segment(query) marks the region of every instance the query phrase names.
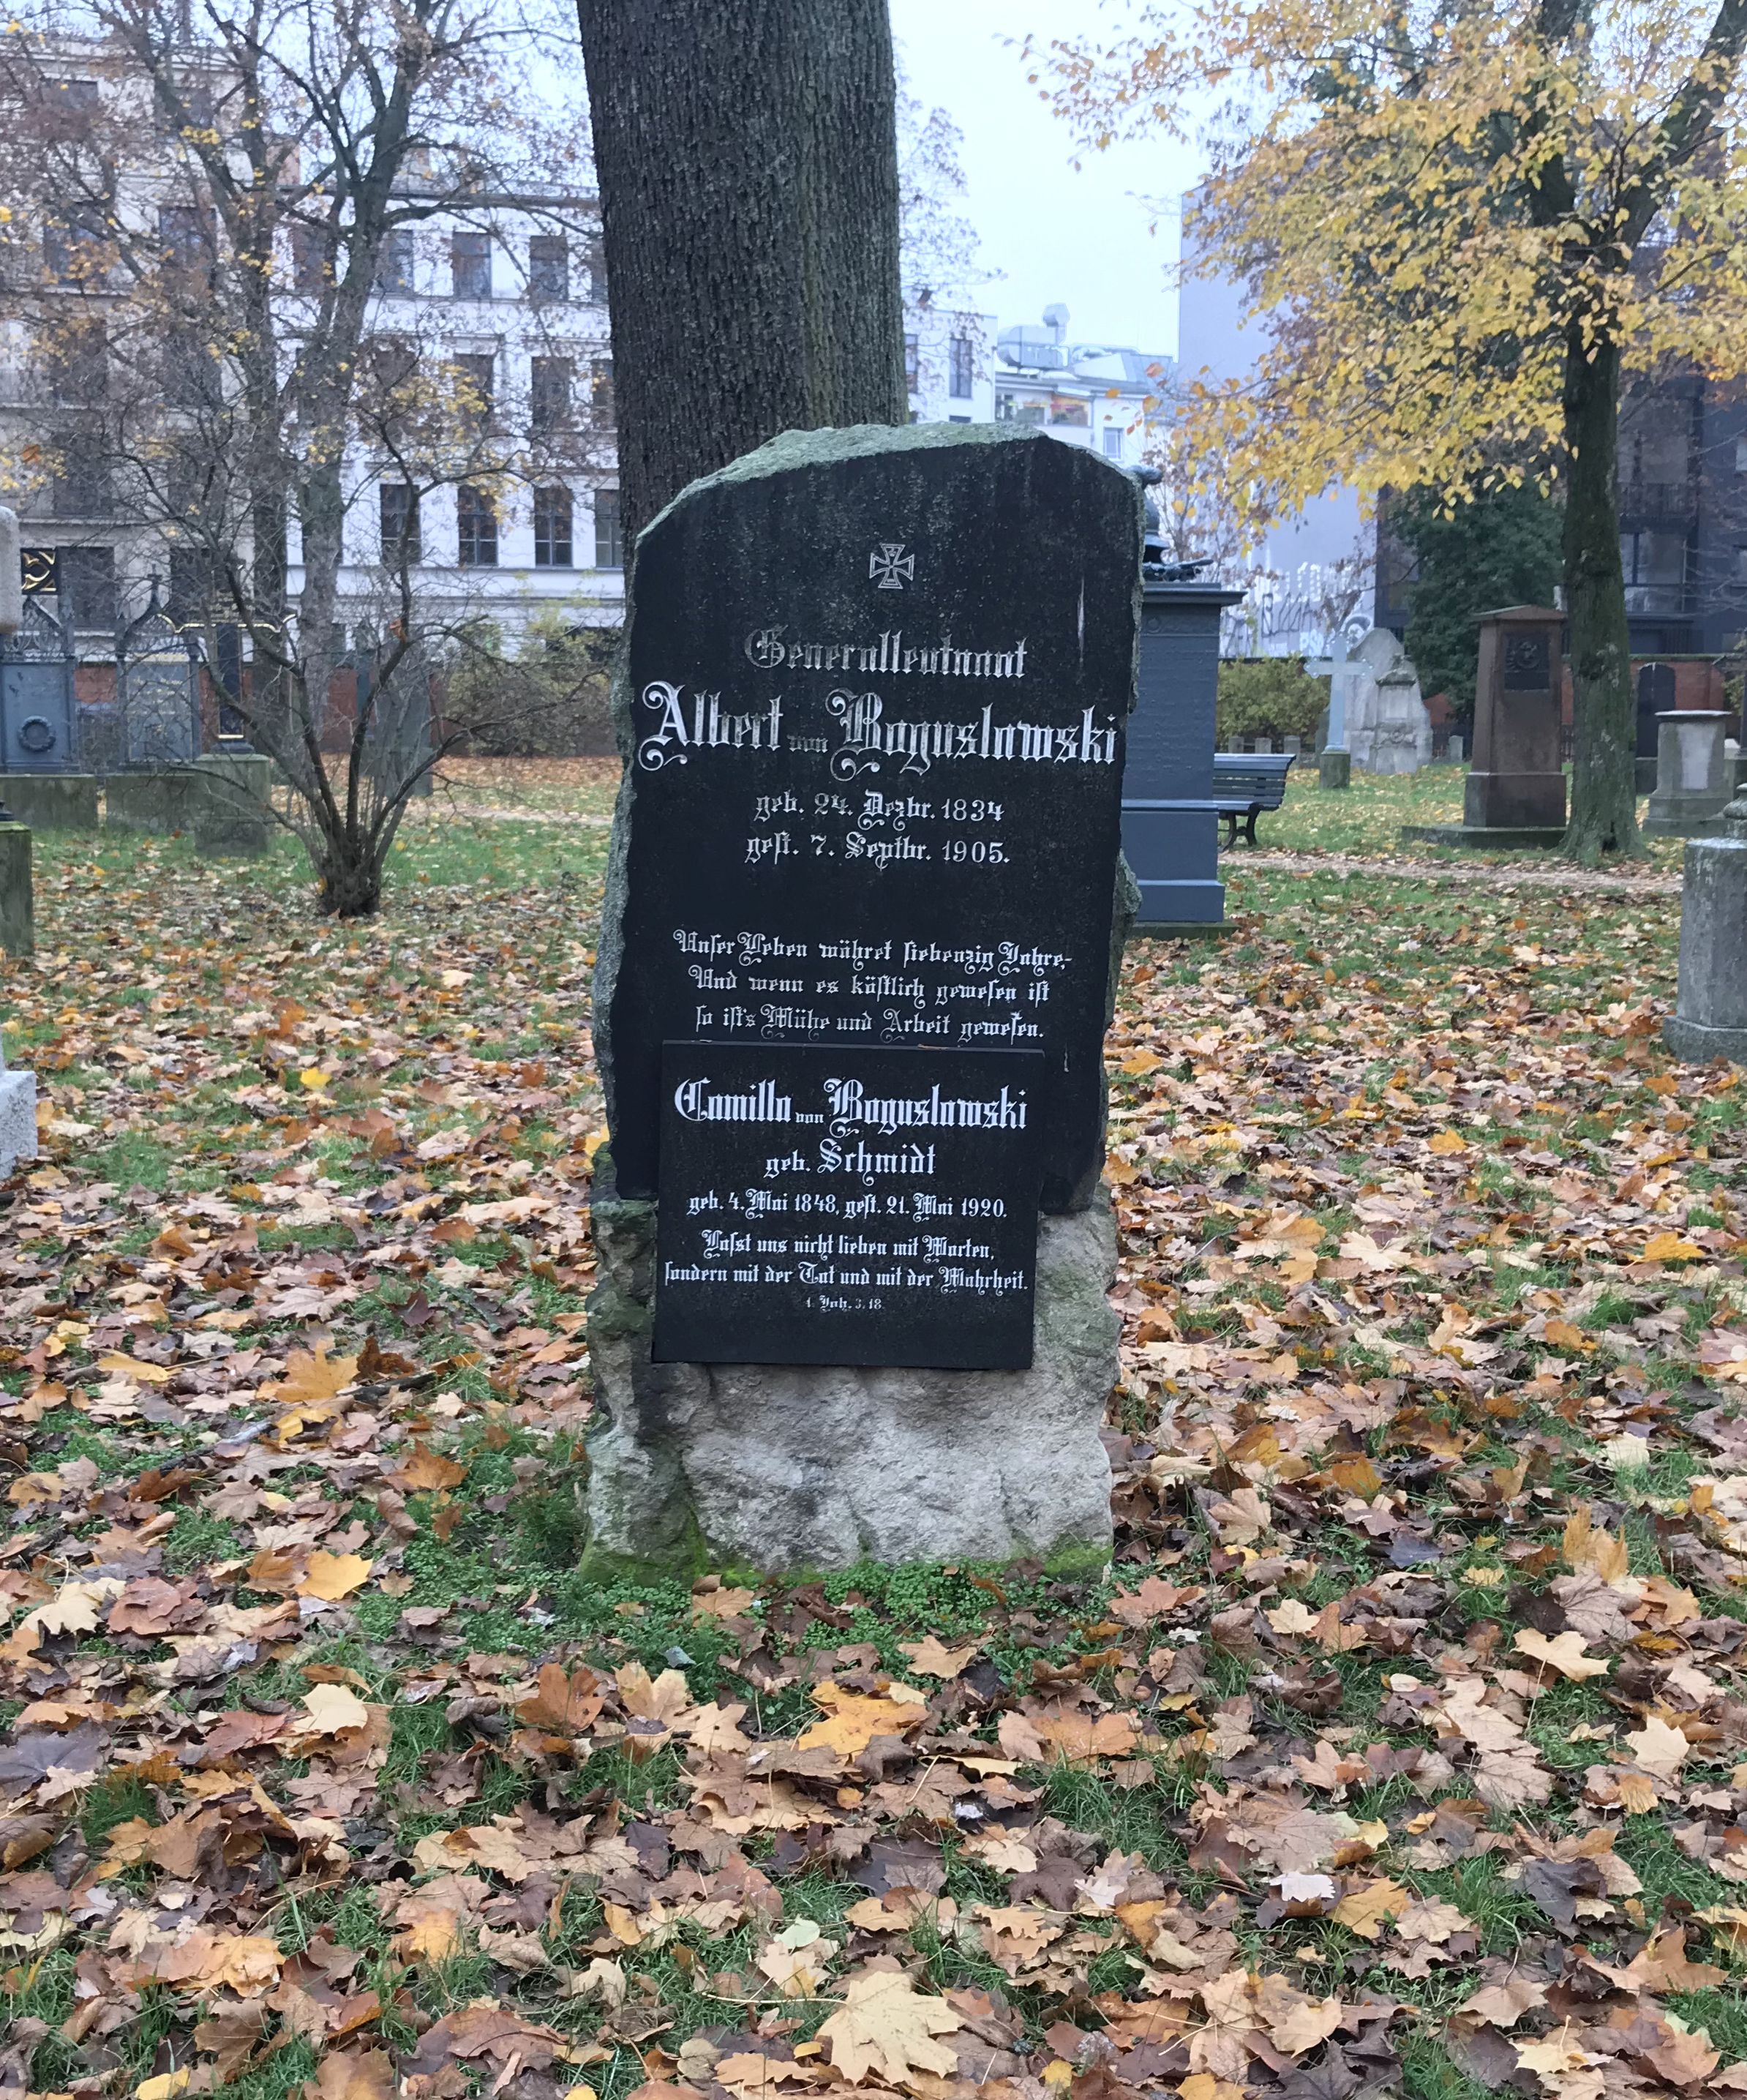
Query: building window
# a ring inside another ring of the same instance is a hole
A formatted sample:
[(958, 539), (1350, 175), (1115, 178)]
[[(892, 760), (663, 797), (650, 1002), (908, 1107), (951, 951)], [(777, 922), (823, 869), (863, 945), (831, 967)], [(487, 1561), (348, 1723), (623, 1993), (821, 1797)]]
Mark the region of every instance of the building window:
[(324, 235), (315, 227), (294, 224), (290, 232), (293, 289), (301, 293), (319, 293), (329, 280)]
[(165, 265), (174, 270), (192, 271), (210, 267), (216, 252), (216, 226), (212, 211), (195, 206), (165, 206), (158, 210), (159, 238)]
[(1101, 434), (1103, 454), (1107, 457), (1118, 461), (1123, 460), (1125, 451), (1125, 436), (1121, 426), (1106, 426)]
[(489, 423), (495, 405), (495, 356), (494, 353), (461, 353), (453, 359), (456, 378), (457, 421), (463, 428), (479, 429)]
[(452, 235), (450, 249), (453, 297), (488, 301), (492, 296), (492, 269), (491, 237), (484, 233), (465, 232)]
[(117, 618), (115, 549), (109, 546), (64, 547), (57, 551), (55, 586), (62, 609), (76, 630), (113, 633)]
[(605, 304), (607, 301), (607, 279), (603, 239), (598, 232), (589, 236), (584, 245), (585, 271), (587, 283), (587, 297), (595, 304)]
[(470, 484), (462, 483), (457, 489), (458, 565), (465, 568), (494, 567), (497, 565), (497, 523), (494, 504), (487, 492)]
[(1045, 411), (1043, 404), (1010, 391), (997, 393), (995, 404), (995, 418), (998, 422), (1014, 422), (1024, 426), (1039, 426), (1045, 421)]
[(534, 435), (548, 435), (567, 427), (571, 419), (573, 364), (570, 358), (536, 356), (532, 360), (530, 395), (530, 426)]
[(378, 258), (375, 277), (375, 289), (383, 296), (410, 296), (413, 290), (414, 253), (412, 231), (402, 227), (386, 234)]
[(411, 485), (385, 482), (379, 489), (380, 531), (383, 562), (395, 567), (417, 565), (422, 559), (419, 497)]
[(1687, 549), (1685, 536), (1676, 532), (1645, 529), (1625, 532), (1621, 535), (1621, 552), (1628, 612), (1643, 615), (1674, 615), (1685, 611)]
[(77, 214), (64, 222), (45, 226), (43, 235), (45, 268), (51, 279), (63, 284), (90, 285), (101, 283), (108, 274), (108, 254), (102, 228)]
[(919, 392), (920, 385), (920, 337), (915, 332), (907, 332), (903, 338), (905, 376), (907, 390), (912, 394)]
[(52, 488), (53, 515), (63, 518), (103, 517), (110, 509), (110, 480), (107, 452), (101, 430), (94, 426), (63, 431), (55, 446), (57, 470)]
[(56, 404), (63, 406), (83, 406), (105, 400), (109, 389), (106, 333), (101, 323), (81, 323), (70, 327), (49, 346), (46, 362)]
[(608, 429), (615, 427), (615, 412), (613, 363), (610, 358), (593, 360), (590, 372), (591, 403), (596, 422), (599, 427)]
[(561, 485), (536, 488), (533, 498), (535, 567), (568, 569), (573, 566), (572, 498), (569, 489)]
[(949, 415), (946, 420), (951, 423), (960, 424), (969, 424), (973, 419), (968, 414), (954, 413)]
[(597, 569), (620, 570), (624, 567), (620, 493), (616, 488), (596, 490), (593, 501), (594, 536), (594, 565)]
[(568, 301), (569, 296), (569, 262), (567, 241), (562, 236), (536, 236), (530, 240), (528, 287), (530, 298), (536, 300)]
[(969, 399), (973, 393), (975, 364), (973, 344), (968, 337), (953, 336), (949, 342), (949, 395), (955, 399)]
[(1090, 421), (1089, 408), (1086, 400), (1059, 395), (1052, 395), (1048, 405), (1048, 421), (1052, 426), (1088, 428)]

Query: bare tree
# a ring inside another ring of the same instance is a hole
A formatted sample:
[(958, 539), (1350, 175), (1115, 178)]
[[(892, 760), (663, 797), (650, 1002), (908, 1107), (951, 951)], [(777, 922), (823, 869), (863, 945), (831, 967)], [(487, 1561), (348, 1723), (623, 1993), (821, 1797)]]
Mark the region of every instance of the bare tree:
[[(293, 789), (288, 811), (318, 870), (323, 908), (344, 916), (376, 910), (386, 858), (410, 794), (465, 725), (428, 735), (429, 683), (479, 616), (461, 580), (436, 593), (421, 560), (421, 503), (440, 486), (463, 490), (476, 541), (560, 455), (571, 467), (598, 457), (609, 403), (559, 419), (504, 398), (487, 360), (454, 355), (421, 335), (417, 304), (401, 298), (425, 243), (461, 224), (488, 229), (507, 210), (580, 239), (573, 143), (536, 121), (517, 76), (538, 45), (539, 23), (474, 0), (206, 0), (191, 24), (187, 0), (90, 0), (76, 43), (55, 0), (46, 0), (0, 57), (0, 105), (33, 151), (8, 157), (15, 272), (38, 244), (45, 267), (33, 321), (45, 354), (100, 361), (105, 382), (82, 441), (100, 443), (121, 514), (160, 535), (179, 568), (183, 615), (240, 630), (247, 668), (227, 697), (251, 743), (275, 760)], [(336, 705), (346, 621), (376, 638), (355, 703)], [(68, 99), (68, 63), (97, 75), (99, 92)]]

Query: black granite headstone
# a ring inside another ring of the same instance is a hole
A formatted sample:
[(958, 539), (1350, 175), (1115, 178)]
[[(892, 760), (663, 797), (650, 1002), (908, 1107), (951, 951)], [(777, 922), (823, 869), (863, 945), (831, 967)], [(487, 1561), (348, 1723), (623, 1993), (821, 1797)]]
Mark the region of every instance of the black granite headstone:
[[(620, 712), (624, 769), (596, 997), (618, 1196), (661, 1198), (663, 1255), (673, 1229), (668, 1196), (709, 1173), (689, 1143), (677, 1180), (663, 1158), (663, 1046), (683, 1043), (810, 1046), (836, 1051), (1041, 1052), (1030, 1113), (1042, 1207), (1061, 1211), (1084, 1201), (1102, 1162), (1105, 1028), (1126, 720), (1133, 689), (1140, 517), (1134, 483), (1101, 459), (1037, 434), (922, 428), (791, 435), (690, 489), (639, 540)], [(907, 1352), (892, 1321), (887, 1343), (863, 1337), (852, 1357), (786, 1354), (787, 1361), (969, 1362)], [(764, 1361), (719, 1327), (708, 1361)], [(933, 1058), (907, 1091), (926, 1094), (942, 1071)]]
[(653, 1352), (655, 1361), (866, 1364), (949, 1368), (1024, 1368), (1030, 1364), (1039, 1169), (1038, 1131), (1031, 1113), (1045, 1063), (1041, 1052), (694, 1043), (664, 1047), (660, 1234)]

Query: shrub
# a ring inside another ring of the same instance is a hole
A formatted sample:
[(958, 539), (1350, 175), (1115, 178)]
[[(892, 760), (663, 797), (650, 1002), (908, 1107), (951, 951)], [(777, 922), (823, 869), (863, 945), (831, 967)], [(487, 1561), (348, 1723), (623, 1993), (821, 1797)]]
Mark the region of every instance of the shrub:
[(462, 748), (474, 756), (551, 757), (610, 754), (615, 749), (609, 697), (610, 674), (618, 631), (573, 626), (558, 610), (542, 613), (530, 623), (514, 651), (508, 650), (495, 623), (481, 622), (465, 638), (448, 682), (444, 712), (449, 726), (468, 732)]
[(1264, 736), (1277, 739), (1296, 735), (1308, 746), (1314, 739), (1320, 717), (1329, 703), (1329, 682), (1307, 675), (1301, 656), (1221, 660), (1218, 670), (1216, 743), (1220, 749), (1233, 749), (1240, 739)]

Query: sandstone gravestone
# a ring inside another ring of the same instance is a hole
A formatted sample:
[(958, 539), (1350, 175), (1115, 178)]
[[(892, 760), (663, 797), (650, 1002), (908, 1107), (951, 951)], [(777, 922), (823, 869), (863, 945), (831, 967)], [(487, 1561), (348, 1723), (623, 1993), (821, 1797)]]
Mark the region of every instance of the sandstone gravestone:
[(1473, 759), (1465, 788), (1464, 827), (1471, 831), (1543, 832), (1554, 844), (1562, 838), (1567, 819), (1566, 786), (1561, 757), (1563, 615), (1553, 609), (1519, 607), (1484, 615), (1480, 623)]
[(1554, 608), (1516, 607), (1482, 615), (1480, 634), (1472, 760), (1465, 783), (1463, 823), (1460, 825), (1403, 826), (1402, 840), (1481, 848), (1559, 845), (1566, 826), (1566, 785), (1562, 755), (1563, 666), (1561, 648), (1564, 615)]
[(1113, 1222), (1099, 1188), (1105, 1098), (1101, 1046), (1132, 886), (1118, 877), (1125, 723), (1133, 691), (1140, 537), (1140, 492), (1114, 465), (1034, 433), (920, 426), (788, 435), (686, 491), (640, 539), (617, 708), (625, 769), (615, 821), (594, 1013), (611, 1141), (598, 1159), (593, 1215), (602, 1282), (590, 1305), (590, 1348), (606, 1425), (590, 1443), (590, 1564), (807, 1565), (1108, 1550), (1109, 1469), (1097, 1432), (1116, 1368)]

